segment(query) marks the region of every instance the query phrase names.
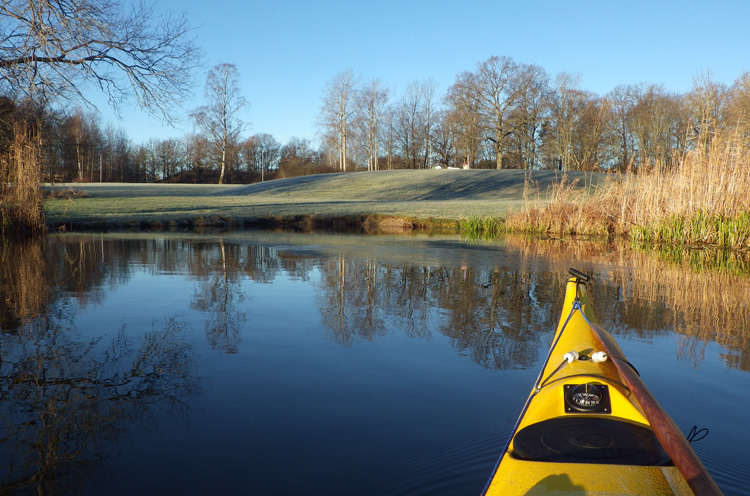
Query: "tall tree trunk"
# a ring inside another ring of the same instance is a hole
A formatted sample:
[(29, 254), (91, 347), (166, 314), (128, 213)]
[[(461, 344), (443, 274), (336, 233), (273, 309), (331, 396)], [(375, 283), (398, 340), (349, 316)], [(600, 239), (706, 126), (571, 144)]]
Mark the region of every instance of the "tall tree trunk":
[(220, 174), (218, 182), (218, 184), (223, 184), (224, 174), (225, 176), (226, 156), (226, 149), (225, 145), (222, 149), (222, 156), (221, 161)]
[(342, 138), (341, 143), (342, 141), (341, 150), (342, 162), (341, 167), (344, 172), (346, 171), (346, 166), (347, 166), (346, 162), (347, 158), (346, 155), (347, 151), (346, 132), (346, 121), (344, 118), (344, 123), (342, 131)]
[(496, 150), (496, 169), (500, 170), (503, 169), (503, 156), (504, 152), (503, 145), (503, 138), (504, 138), (502, 129), (498, 129), (496, 136), (495, 148)]

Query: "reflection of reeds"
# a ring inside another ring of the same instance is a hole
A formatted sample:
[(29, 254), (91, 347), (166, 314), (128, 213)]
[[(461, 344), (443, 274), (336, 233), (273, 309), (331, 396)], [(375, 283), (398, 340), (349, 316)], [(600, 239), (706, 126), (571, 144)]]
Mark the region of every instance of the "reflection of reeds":
[(35, 240), (26, 239), (13, 242), (0, 248), (0, 292), (3, 296), (0, 300), (0, 324), (3, 330), (15, 330), (28, 319), (38, 317), (47, 299), (47, 286), (44, 271), (44, 261), (43, 244)]
[[(628, 301), (642, 301), (664, 305), (673, 312), (672, 320), (675, 332), (705, 341), (715, 341), (721, 345), (745, 353), (750, 349), (750, 307), (747, 303), (747, 296), (750, 291), (750, 280), (729, 270), (700, 271), (690, 266), (689, 261), (661, 260), (643, 252), (631, 248), (622, 243), (576, 242), (531, 239), (518, 236), (507, 236), (505, 242), (507, 247), (527, 254), (548, 257), (559, 264), (558, 270), (564, 272), (570, 265), (579, 261), (595, 265), (598, 278), (603, 278), (618, 286)], [(687, 252), (686, 257), (695, 257), (694, 252)]]
[(618, 175), (598, 187), (594, 194), (589, 197), (580, 194), (571, 184), (561, 183), (552, 193), (552, 200), (546, 205), (530, 202), (522, 213), (509, 216), (507, 223), (509, 230), (558, 235), (581, 234), (585, 235), (628, 234), (638, 243), (691, 243), (712, 244), (737, 249), (750, 247), (750, 166), (750, 149), (740, 136), (734, 134), (716, 135), (711, 140), (700, 138), (695, 147), (676, 160), (676, 165), (659, 164), (650, 172), (641, 171), (640, 175)]

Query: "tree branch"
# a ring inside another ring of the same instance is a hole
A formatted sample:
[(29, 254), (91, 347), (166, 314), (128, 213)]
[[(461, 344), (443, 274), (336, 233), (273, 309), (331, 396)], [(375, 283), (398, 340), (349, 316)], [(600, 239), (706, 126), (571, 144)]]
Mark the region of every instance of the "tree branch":
[(156, 17), (151, 6), (140, 4), (126, 14), (118, 0), (60, 0), (41, 2), (34, 0), (6, 0), (0, 6), (0, 74), (0, 90), (34, 100), (48, 100), (54, 97), (66, 100), (73, 98), (86, 100), (82, 92), (87, 84), (94, 83), (107, 94), (110, 103), (117, 109), (120, 102), (133, 97), (141, 107), (170, 121), (174, 118), (173, 109), (189, 95), (193, 69), (199, 65), (199, 52), (190, 34), (190, 29), (184, 17)]

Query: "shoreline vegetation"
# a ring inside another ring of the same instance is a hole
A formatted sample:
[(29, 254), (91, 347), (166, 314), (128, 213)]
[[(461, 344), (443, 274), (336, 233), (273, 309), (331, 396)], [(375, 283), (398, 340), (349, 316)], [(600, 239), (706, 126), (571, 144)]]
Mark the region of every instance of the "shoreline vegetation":
[(591, 196), (583, 196), (576, 193), (575, 182), (563, 181), (554, 186), (550, 199), (539, 203), (529, 199), (522, 211), (509, 214), (504, 227), (509, 231), (546, 236), (626, 237), (639, 246), (713, 246), (735, 250), (750, 250), (750, 150), (738, 134), (726, 136), (719, 134), (709, 139), (702, 139), (696, 147), (670, 163), (658, 163), (647, 172), (639, 174), (616, 174), (599, 183)]

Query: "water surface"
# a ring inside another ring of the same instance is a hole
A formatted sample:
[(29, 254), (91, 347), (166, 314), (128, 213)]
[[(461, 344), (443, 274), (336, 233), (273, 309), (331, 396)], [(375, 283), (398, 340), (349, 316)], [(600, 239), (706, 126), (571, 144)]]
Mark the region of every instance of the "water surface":
[(601, 323), (611, 330), (658, 400), (686, 434), (694, 424), (711, 430), (694, 448), (726, 494), (747, 494), (750, 477), (743, 450), (750, 442), (746, 421), (750, 405), (748, 342), (747, 278), (725, 274), (701, 274), (616, 248), (509, 240), (474, 244), (452, 237), (372, 237), (333, 235), (241, 233), (219, 236), (177, 235), (56, 235), (43, 242), (0, 247), (3, 266), (0, 309), (0, 417), (0, 466), (5, 467), (1, 487), (10, 494), (294, 494), (480, 494), (544, 359), (560, 311), (567, 267), (572, 266), (594, 273), (592, 296)]

